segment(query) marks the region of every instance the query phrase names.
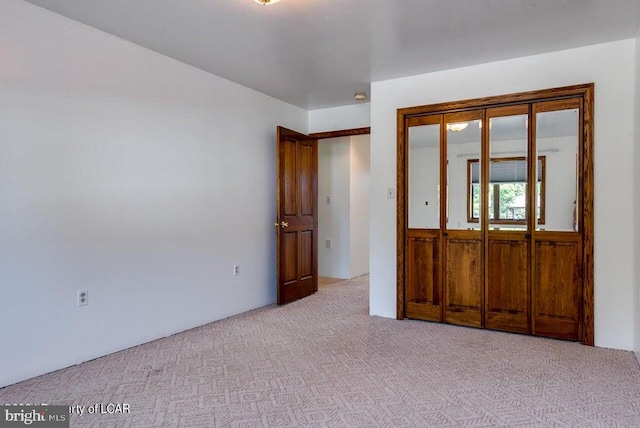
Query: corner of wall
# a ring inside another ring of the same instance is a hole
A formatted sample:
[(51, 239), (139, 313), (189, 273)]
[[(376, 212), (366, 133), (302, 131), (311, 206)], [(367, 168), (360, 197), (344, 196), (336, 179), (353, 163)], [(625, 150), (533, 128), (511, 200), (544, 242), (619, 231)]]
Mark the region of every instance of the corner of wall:
[(308, 111), (309, 133), (333, 131), (369, 127), (370, 125), (370, 103), (361, 103), (352, 105), (314, 110)]

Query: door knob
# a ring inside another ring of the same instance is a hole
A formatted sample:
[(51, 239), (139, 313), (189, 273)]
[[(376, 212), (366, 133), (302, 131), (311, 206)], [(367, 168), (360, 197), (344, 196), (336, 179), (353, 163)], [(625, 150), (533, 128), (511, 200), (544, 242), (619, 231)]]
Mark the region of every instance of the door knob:
[(288, 222), (283, 221), (280, 223), (277, 222), (273, 225), (276, 227), (287, 228), (288, 226)]

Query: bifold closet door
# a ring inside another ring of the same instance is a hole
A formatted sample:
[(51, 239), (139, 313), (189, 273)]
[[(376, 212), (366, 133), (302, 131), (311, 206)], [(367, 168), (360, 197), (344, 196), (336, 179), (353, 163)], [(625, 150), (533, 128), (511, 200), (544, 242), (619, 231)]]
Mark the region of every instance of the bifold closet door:
[[(530, 333), (530, 288), (529, 274), (531, 199), (530, 191), (539, 192), (540, 186), (533, 185), (533, 174), (529, 174), (529, 107), (525, 105), (487, 109), (488, 130), (488, 174), (486, 186), (487, 209), (485, 214), (488, 226), (486, 245), (486, 261), (485, 326), (490, 329), (524, 333)], [(475, 178), (469, 185), (475, 185)]]
[(442, 321), (441, 304), (442, 300), (441, 263), (441, 206), (440, 202), (441, 158), (441, 114), (408, 119), (407, 124), (407, 208), (406, 261), (405, 316), (410, 318), (434, 321)]
[[(482, 165), (482, 120), (485, 113), (482, 109), (468, 112), (447, 114), (444, 116), (445, 126), (445, 136), (446, 166), (442, 180), (446, 187), (446, 198), (441, 215), (446, 219), (442, 234), (444, 246), (444, 322), (477, 327), (482, 327), (483, 291), (484, 278), (483, 271), (483, 247), (482, 222), (474, 222), (469, 218), (467, 208), (469, 199), (477, 211), (482, 212), (482, 200), (474, 197), (467, 185), (469, 172), (467, 168), (469, 159), (478, 160)], [(482, 174), (481, 166), (478, 173)]]
[(534, 242), (533, 285), (532, 289), (533, 335), (583, 341), (582, 323), (583, 297), (582, 256), (583, 246), (582, 225), (580, 219), (584, 204), (580, 196), (581, 182), (583, 140), (581, 99), (560, 100), (533, 104), (535, 146), (538, 154), (546, 153), (546, 166), (544, 177), (546, 197), (544, 201), (536, 201), (538, 211), (544, 206), (545, 213), (544, 221), (537, 220), (533, 236)]

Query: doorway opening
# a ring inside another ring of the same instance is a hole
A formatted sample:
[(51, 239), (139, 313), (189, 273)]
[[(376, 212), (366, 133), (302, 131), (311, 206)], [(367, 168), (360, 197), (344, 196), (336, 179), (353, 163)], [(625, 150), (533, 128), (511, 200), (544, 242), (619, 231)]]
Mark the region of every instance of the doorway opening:
[(370, 180), (370, 140), (369, 129), (365, 128), (357, 134), (352, 130), (320, 134), (318, 146), (318, 275), (321, 285), (341, 280), (355, 278), (369, 273), (369, 234)]

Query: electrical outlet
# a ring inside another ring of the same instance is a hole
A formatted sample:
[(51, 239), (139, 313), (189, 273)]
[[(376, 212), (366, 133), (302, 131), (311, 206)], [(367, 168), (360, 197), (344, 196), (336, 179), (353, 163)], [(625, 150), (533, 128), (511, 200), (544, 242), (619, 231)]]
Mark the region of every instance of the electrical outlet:
[(77, 292), (77, 306), (83, 306), (88, 305), (88, 289), (78, 289)]
[(239, 276), (240, 274), (240, 268), (239, 264), (234, 264), (233, 269), (233, 275), (235, 276)]

